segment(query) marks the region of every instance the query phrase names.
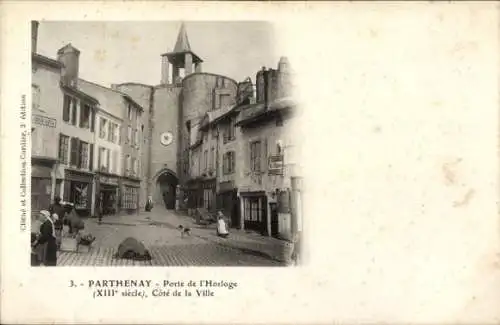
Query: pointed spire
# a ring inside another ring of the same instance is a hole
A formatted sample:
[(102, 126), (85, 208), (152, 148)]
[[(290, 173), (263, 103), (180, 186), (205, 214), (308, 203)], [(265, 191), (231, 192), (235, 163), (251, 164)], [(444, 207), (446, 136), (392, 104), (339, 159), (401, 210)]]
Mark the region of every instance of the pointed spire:
[(191, 50), (188, 38), (187, 33), (184, 22), (182, 22), (178, 35), (176, 43), (174, 49), (173, 53), (191, 52)]

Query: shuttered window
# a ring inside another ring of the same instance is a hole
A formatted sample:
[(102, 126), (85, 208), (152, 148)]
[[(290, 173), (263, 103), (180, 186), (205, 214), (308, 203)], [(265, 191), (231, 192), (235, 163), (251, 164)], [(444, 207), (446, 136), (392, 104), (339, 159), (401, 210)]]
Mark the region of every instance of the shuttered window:
[(92, 171), (94, 166), (93, 165), (94, 148), (94, 144), (90, 144), (89, 155), (89, 170)]

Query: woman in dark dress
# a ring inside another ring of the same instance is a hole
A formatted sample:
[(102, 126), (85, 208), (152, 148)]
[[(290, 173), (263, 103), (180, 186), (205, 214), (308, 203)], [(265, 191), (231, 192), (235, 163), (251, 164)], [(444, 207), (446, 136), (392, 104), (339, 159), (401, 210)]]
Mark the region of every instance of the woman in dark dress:
[(33, 244), (34, 249), (40, 245), (46, 245), (44, 255), (41, 263), (45, 266), (56, 266), (57, 262), (57, 247), (55, 233), (55, 228), (54, 224), (58, 218), (57, 214), (53, 214), (52, 217), (49, 212), (45, 210), (41, 211), (41, 213), (46, 219), (40, 227), (40, 234), (37, 240)]

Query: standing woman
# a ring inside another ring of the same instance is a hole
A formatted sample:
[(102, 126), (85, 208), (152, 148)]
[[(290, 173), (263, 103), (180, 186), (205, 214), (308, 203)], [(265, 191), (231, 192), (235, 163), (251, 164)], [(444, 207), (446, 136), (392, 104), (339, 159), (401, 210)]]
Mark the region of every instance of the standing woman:
[(42, 216), (46, 219), (40, 227), (40, 234), (37, 240), (33, 243), (33, 247), (35, 248), (41, 245), (45, 245), (44, 255), (42, 258), (42, 264), (45, 266), (56, 266), (57, 262), (57, 249), (56, 238), (55, 223), (58, 219), (57, 213), (50, 215), (49, 211), (43, 210), (41, 212)]

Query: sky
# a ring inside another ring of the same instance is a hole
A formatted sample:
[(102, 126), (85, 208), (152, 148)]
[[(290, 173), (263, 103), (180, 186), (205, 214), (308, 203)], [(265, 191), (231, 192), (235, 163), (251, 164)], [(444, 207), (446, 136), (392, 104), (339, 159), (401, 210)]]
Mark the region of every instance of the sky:
[[(181, 22), (88, 22), (41, 21), (39, 27), (37, 53), (56, 59), (58, 49), (69, 43), (81, 51), (79, 70), (80, 78), (107, 86), (114, 83), (135, 82), (151, 85), (159, 85), (161, 77), (161, 54), (172, 51), (176, 41)], [(204, 60), (203, 71), (224, 75), (241, 82), (248, 76), (255, 82), (255, 75), (263, 66), (276, 68), (280, 57), (287, 54), (274, 52), (273, 27), (271, 23), (257, 21), (243, 22), (204, 22), (186, 21), (185, 24), (192, 51)]]

